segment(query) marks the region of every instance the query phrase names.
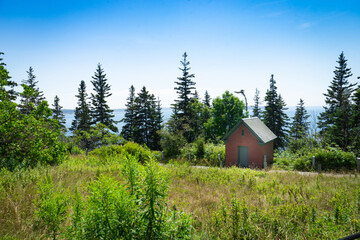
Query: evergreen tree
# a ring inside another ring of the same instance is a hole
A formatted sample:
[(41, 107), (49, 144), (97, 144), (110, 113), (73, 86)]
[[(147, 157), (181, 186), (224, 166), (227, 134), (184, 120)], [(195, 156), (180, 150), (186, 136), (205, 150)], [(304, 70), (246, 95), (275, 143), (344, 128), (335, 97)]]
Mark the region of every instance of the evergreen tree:
[(53, 119), (58, 121), (59, 125), (62, 130), (66, 131), (66, 129), (65, 122), (66, 124), (65, 116), (62, 110), (61, 109), (63, 108), (59, 103), (60, 100), (58, 96), (56, 95), (54, 99), (54, 104), (51, 106), (55, 107), (52, 109), (53, 114), (52, 117)]
[(271, 75), (270, 84), (270, 89), (266, 93), (265, 100), (266, 104), (265, 109), (263, 113), (263, 120), (265, 124), (277, 137), (274, 142), (275, 149), (282, 148), (286, 147), (287, 139), (287, 132), (288, 132), (286, 128), (288, 124), (288, 117), (284, 111), (287, 110), (286, 105), (284, 101), (281, 96), (277, 92), (277, 87), (275, 86), (276, 82), (274, 79), (273, 75)]
[(186, 51), (183, 55), (183, 60), (179, 62), (181, 62), (182, 68), (178, 68), (182, 71), (182, 76), (177, 78), (179, 80), (174, 82), (178, 85), (174, 88), (179, 95), (177, 100), (175, 100), (175, 104), (177, 108), (177, 112), (178, 118), (188, 117), (191, 110), (190, 108), (191, 100), (193, 95), (192, 90), (195, 89), (194, 84), (195, 86), (195, 82), (192, 80), (195, 76), (194, 74), (190, 74), (189, 71), (191, 69), (189, 66), (190, 62), (187, 59), (187, 54)]
[(160, 141), (159, 132), (158, 132), (161, 128), (161, 120), (162, 122), (161, 110), (159, 110), (159, 102), (157, 102), (154, 95), (149, 93), (144, 86), (138, 95), (135, 99), (135, 111), (136, 117), (134, 123), (134, 133), (133, 135), (134, 141), (140, 144), (144, 144), (150, 148), (158, 150), (160, 147), (159, 139)]
[(260, 102), (260, 95), (259, 97), (260, 93), (259, 90), (256, 88), (254, 99), (253, 115), (253, 117), (257, 117), (260, 118), (261, 110), (259, 106)]
[(309, 129), (309, 124), (308, 119), (311, 115), (308, 115), (306, 110), (304, 106), (304, 102), (301, 98), (300, 101), (296, 108), (295, 114), (293, 118), (293, 121), (290, 128), (290, 134), (292, 138), (296, 140), (299, 139), (306, 137), (306, 135)]
[(350, 133), (351, 127), (350, 123), (351, 115), (351, 96), (354, 90), (355, 84), (349, 83), (348, 78), (352, 76), (351, 69), (347, 67), (347, 60), (346, 60), (343, 52), (342, 51), (337, 62), (339, 65), (335, 67), (334, 75), (335, 75), (327, 91), (324, 95), (326, 97), (325, 102), (327, 106), (324, 107), (324, 112), (320, 114), (319, 121), (320, 134), (323, 136), (328, 143), (334, 143), (340, 147), (345, 149), (349, 146), (350, 140)]
[(87, 101), (88, 100), (88, 96), (86, 92), (86, 85), (84, 81), (82, 80), (78, 89), (78, 95), (75, 96), (78, 98), (78, 105), (75, 109), (74, 115), (74, 119), (71, 126), (70, 130), (74, 132), (75, 131), (87, 131), (90, 129), (91, 123), (90, 107)]
[(122, 135), (124, 139), (131, 141), (135, 139), (133, 139), (134, 128), (134, 124), (136, 116), (135, 109), (135, 89), (133, 85), (131, 85), (130, 90), (129, 88), (130, 93), (128, 98), (127, 99), (125, 114), (123, 119), (121, 120), (124, 124), (124, 126), (122, 128), (121, 135)]
[(174, 88), (178, 94), (178, 99), (175, 100), (175, 104), (173, 104), (173, 110), (172, 119), (176, 128), (174, 132), (176, 134), (183, 134), (185, 138), (186, 138), (188, 142), (192, 142), (194, 139), (194, 133), (190, 123), (193, 112), (191, 108), (192, 102), (193, 97), (194, 99), (194, 95), (191, 91), (195, 89), (195, 83), (192, 79), (196, 76), (194, 74), (190, 74), (189, 71), (191, 69), (189, 66), (190, 62), (187, 59), (187, 55), (186, 51), (183, 55), (183, 60), (180, 60), (182, 67), (178, 68), (182, 71), (182, 76), (177, 78), (179, 80), (174, 82), (178, 85)]
[(114, 118), (113, 112), (108, 105), (106, 99), (112, 95), (110, 92), (110, 85), (107, 83), (106, 74), (104, 74), (104, 71), (99, 63), (96, 70), (94, 74), (92, 83), (94, 88), (95, 94), (91, 94), (92, 105), (91, 110), (93, 121), (93, 123), (102, 123), (114, 132), (118, 132), (118, 128), (115, 126), (116, 122), (113, 118)]
[(209, 94), (207, 90), (205, 92), (203, 104), (209, 108), (211, 107), (211, 99)]
[(5, 98), (10, 100), (11, 101), (15, 100), (17, 96), (17, 94), (14, 89), (17, 85), (15, 82), (10, 80), (11, 78), (11, 76), (9, 76), (9, 73), (5, 67), (6, 65), (1, 57), (4, 53), (0, 52), (0, 88), (1, 100), (5, 99)]
[(352, 127), (351, 134), (351, 150), (357, 153), (358, 155), (360, 152), (360, 86), (358, 86), (353, 96), (352, 114), (351, 117), (351, 129)]
[(20, 112), (27, 115), (31, 113), (34, 109), (35, 107), (39, 106), (41, 102), (45, 99), (42, 92), (41, 92), (37, 86), (38, 82), (37, 80), (36, 82), (36, 76), (34, 75), (34, 71), (32, 67), (29, 67), (29, 71), (27, 71), (28, 76), (28, 80), (23, 80), (23, 85), (24, 89), (23, 93), (20, 94), (21, 98), (21, 102), (19, 106), (20, 108)]
[(198, 90), (195, 90), (194, 95), (194, 97), (192, 98), (200, 100), (199, 95), (197, 91)]

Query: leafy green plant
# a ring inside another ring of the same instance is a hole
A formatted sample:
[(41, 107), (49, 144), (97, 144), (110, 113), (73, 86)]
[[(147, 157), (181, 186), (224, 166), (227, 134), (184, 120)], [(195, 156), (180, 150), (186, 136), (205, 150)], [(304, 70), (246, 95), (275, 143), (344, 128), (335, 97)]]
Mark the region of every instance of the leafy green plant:
[(46, 175), (45, 178), (40, 181), (38, 185), (39, 197), (37, 204), (38, 208), (36, 212), (36, 215), (39, 221), (40, 225), (44, 227), (46, 232), (48, 236), (55, 240), (61, 231), (62, 230), (61, 225), (66, 219), (68, 199), (67, 195), (61, 190), (55, 188), (52, 179), (50, 175)]

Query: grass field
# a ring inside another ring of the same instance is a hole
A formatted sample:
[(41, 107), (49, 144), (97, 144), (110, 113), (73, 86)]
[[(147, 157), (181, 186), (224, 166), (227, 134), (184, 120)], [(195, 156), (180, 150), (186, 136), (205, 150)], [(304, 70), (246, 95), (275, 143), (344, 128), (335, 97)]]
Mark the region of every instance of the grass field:
[[(328, 175), (301, 175), (294, 172), (271, 172), (234, 168), (221, 169), (217, 168), (198, 168), (174, 162), (156, 167), (155, 171), (162, 172), (154, 183), (164, 187), (164, 193), (161, 199), (164, 209), (183, 210), (190, 220), (191, 231), (187, 232), (189, 239), (337, 239), (360, 231), (360, 179), (357, 174), (347, 175), (340, 177)], [(124, 167), (128, 163), (123, 156), (102, 158), (89, 156), (69, 156), (60, 166), (50, 167), (39, 167), (31, 170), (10, 172), (6, 170), (1, 170), (0, 177), (0, 238), (5, 239), (54, 239), (71, 238), (63, 233), (71, 227), (76, 209), (71, 201), (78, 192), (82, 199), (91, 199), (93, 184), (104, 176), (108, 176), (115, 180), (108, 184), (117, 184), (116, 187), (127, 186), (125, 191), (131, 191), (131, 183), (124, 173)], [(68, 209), (53, 220), (57, 225), (55, 236), (50, 233), (54, 226), (50, 224), (51, 218), (43, 213), (46, 209), (44, 192), (59, 200), (56, 204)], [(51, 177), (54, 186), (47, 193), (44, 183), (45, 176)], [(138, 187), (142, 188), (147, 178), (139, 178)], [(146, 168), (140, 166), (139, 171), (147, 172)], [(182, 238), (172, 235), (173, 239)], [(90, 200), (85, 204), (91, 204)]]

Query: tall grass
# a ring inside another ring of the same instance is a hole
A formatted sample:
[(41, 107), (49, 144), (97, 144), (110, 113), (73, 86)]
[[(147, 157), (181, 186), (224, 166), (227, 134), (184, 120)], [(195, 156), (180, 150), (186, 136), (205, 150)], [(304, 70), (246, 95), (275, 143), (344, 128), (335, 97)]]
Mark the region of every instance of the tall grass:
[(198, 168), (175, 162), (162, 166), (150, 158), (142, 164), (136, 154), (114, 154), (104, 157), (89, 154), (89, 156), (79, 155), (70, 157), (57, 167), (44, 167), (10, 172), (4, 169), (0, 171), (0, 238), (17, 239), (181, 239), (337, 239), (360, 231), (360, 178), (356, 175), (339, 177), (335, 176), (315, 175), (304, 176), (294, 172), (269, 172), (235, 168)]

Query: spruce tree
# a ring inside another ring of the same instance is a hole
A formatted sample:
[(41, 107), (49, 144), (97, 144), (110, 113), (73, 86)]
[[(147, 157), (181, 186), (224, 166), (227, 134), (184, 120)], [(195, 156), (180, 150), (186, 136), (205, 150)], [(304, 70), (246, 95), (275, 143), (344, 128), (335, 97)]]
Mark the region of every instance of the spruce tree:
[(300, 101), (296, 108), (295, 114), (293, 118), (293, 121), (290, 128), (290, 135), (294, 140), (300, 139), (306, 137), (307, 133), (309, 129), (309, 124), (308, 118), (311, 116), (307, 114), (307, 111), (304, 106), (304, 102), (301, 98)]
[(45, 99), (42, 92), (41, 92), (37, 86), (38, 82), (37, 80), (36, 82), (36, 76), (34, 75), (34, 71), (32, 67), (30, 66), (28, 72), (27, 70), (28, 78), (29, 79), (23, 81), (24, 92), (20, 94), (21, 98), (21, 102), (19, 106), (20, 108), (20, 112), (27, 115), (31, 113), (34, 109), (35, 107), (39, 106), (41, 102)]
[(211, 107), (211, 98), (207, 90), (206, 90), (204, 95), (204, 99), (203, 104), (209, 108)]
[(135, 89), (133, 85), (132, 84), (129, 90), (129, 96), (127, 99), (125, 114), (123, 119), (121, 120), (124, 124), (124, 126), (122, 128), (121, 134), (125, 140), (133, 141), (134, 128), (134, 124), (136, 116), (135, 109)]
[(353, 100), (352, 110), (351, 121), (351, 150), (358, 154), (360, 153), (360, 86), (358, 86), (355, 92), (354, 91)]
[(259, 97), (260, 93), (259, 90), (256, 88), (254, 99), (253, 115), (251, 116), (260, 118), (261, 110), (259, 106), (260, 102), (260, 95)]
[(274, 142), (275, 149), (284, 148), (287, 142), (287, 133), (288, 117), (284, 111), (287, 110), (286, 105), (284, 101), (281, 96), (277, 92), (277, 87), (275, 86), (276, 82), (274, 79), (273, 75), (271, 75), (270, 84), (270, 89), (266, 93), (265, 100), (266, 104), (265, 109), (263, 113), (263, 120), (265, 124), (277, 137)]
[(52, 118), (58, 121), (60, 127), (63, 131), (67, 131), (66, 130), (65, 122), (66, 124), (65, 116), (62, 110), (61, 109), (63, 108), (59, 103), (60, 100), (58, 96), (56, 95), (54, 99), (54, 104), (52, 105), (53, 107), (52, 111), (53, 113)]
[(134, 141), (140, 144), (144, 144), (150, 148), (158, 150), (160, 146), (159, 139), (160, 141), (159, 133), (157, 132), (161, 129), (161, 125), (162, 119), (161, 112), (159, 104), (156, 100), (154, 95), (149, 93), (144, 85), (139, 94), (135, 99), (135, 114), (136, 116), (134, 122), (134, 133), (133, 135)]
[(116, 122), (113, 118), (114, 118), (113, 112), (108, 105), (106, 99), (112, 95), (110, 92), (110, 86), (107, 82), (106, 75), (103, 70), (100, 63), (99, 63), (96, 70), (94, 74), (93, 79), (92, 83), (94, 88), (95, 94), (91, 94), (91, 102), (92, 100), (91, 112), (94, 124), (98, 123), (102, 123), (115, 133), (119, 129), (115, 126)]
[(194, 94), (191, 92), (196, 88), (194, 87), (195, 83), (192, 79), (196, 76), (194, 74), (190, 74), (189, 71), (191, 68), (189, 67), (190, 63), (187, 59), (187, 54), (186, 51), (183, 55), (183, 60), (180, 61), (182, 66), (182, 67), (178, 68), (182, 71), (182, 76), (177, 78), (179, 80), (174, 82), (178, 85), (174, 88), (179, 95), (178, 94), (178, 99), (175, 100), (175, 104), (177, 109), (176, 113), (178, 118), (188, 117), (191, 110), (190, 107), (192, 97), (193, 98)]
[(8, 100), (12, 101), (16, 99), (17, 95), (16, 91), (13, 89), (18, 85), (15, 82), (10, 80), (11, 78), (11, 76), (9, 76), (9, 73), (5, 67), (6, 65), (1, 57), (4, 53), (2, 52), (0, 52), (0, 90), (1, 98), (0, 100), (8, 99)]
[(175, 104), (173, 104), (173, 113), (171, 118), (174, 123), (175, 128), (173, 134), (181, 134), (185, 137), (188, 142), (192, 142), (195, 138), (195, 135), (193, 127), (194, 123), (191, 119), (193, 117), (194, 109), (192, 109), (192, 105), (194, 97), (192, 90), (195, 90), (195, 83), (192, 79), (196, 76), (194, 74), (190, 74), (189, 72), (191, 68), (189, 67), (190, 63), (187, 59), (187, 54), (186, 51), (183, 55), (183, 60), (180, 60), (182, 67), (178, 68), (182, 71), (182, 76), (177, 78), (179, 80), (174, 82), (178, 85), (174, 88), (178, 94), (178, 99), (175, 100)]
[(347, 67), (347, 60), (346, 60), (343, 52), (342, 51), (337, 62), (338, 66), (335, 67), (334, 76), (331, 84), (324, 95), (326, 97), (325, 101), (326, 105), (324, 108), (324, 112), (321, 113), (319, 119), (319, 128), (321, 129), (320, 133), (328, 143), (333, 143), (344, 149), (348, 148), (350, 141), (350, 133), (351, 127), (350, 123), (351, 115), (351, 96), (354, 90), (355, 84), (349, 83), (348, 78), (352, 76), (351, 69)]
[(86, 92), (86, 85), (84, 81), (82, 80), (78, 89), (78, 95), (75, 96), (78, 98), (78, 106), (75, 108), (74, 119), (71, 126), (70, 130), (74, 132), (78, 130), (81, 131), (88, 131), (90, 128), (92, 120), (91, 117), (90, 112), (90, 108), (88, 102), (88, 96)]

